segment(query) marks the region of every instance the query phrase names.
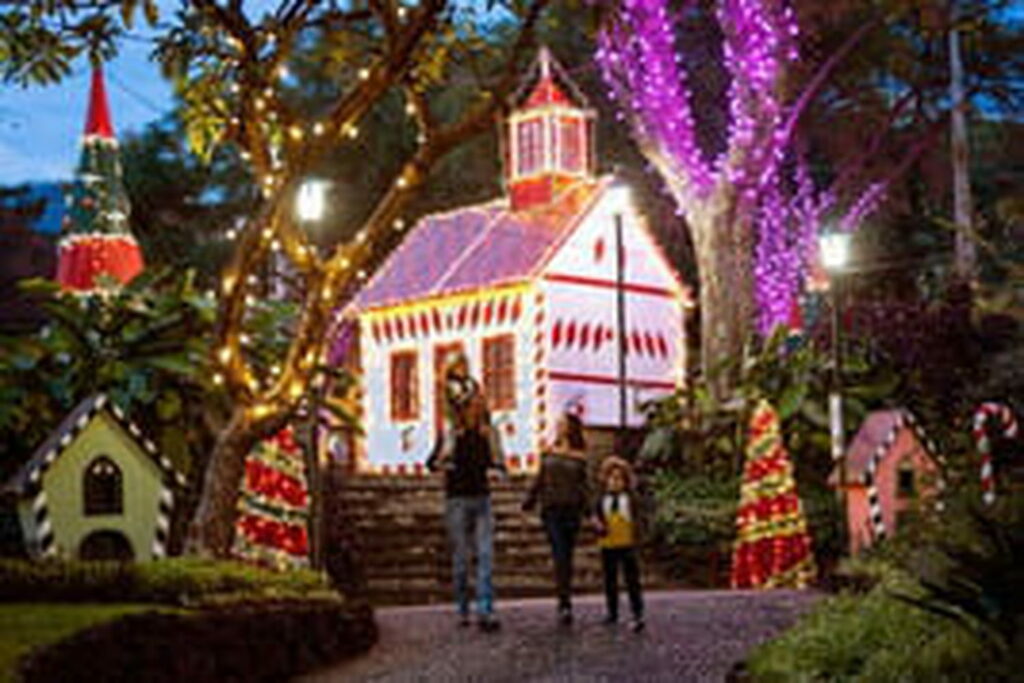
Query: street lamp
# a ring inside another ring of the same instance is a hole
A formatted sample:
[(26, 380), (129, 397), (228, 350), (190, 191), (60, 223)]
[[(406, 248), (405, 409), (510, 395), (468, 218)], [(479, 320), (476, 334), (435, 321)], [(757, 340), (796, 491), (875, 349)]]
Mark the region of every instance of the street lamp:
[(326, 193), (328, 185), (327, 181), (318, 179), (311, 179), (305, 181), (300, 185), (296, 200), (296, 214), (301, 222), (314, 222), (322, 219), (326, 209)]
[(841, 290), (844, 272), (848, 264), (850, 254), (851, 236), (850, 232), (830, 231), (820, 235), (819, 242), (821, 261), (830, 277), (829, 290), (831, 298), (831, 369), (829, 403), (831, 442), (833, 460), (838, 466), (840, 492), (845, 492), (846, 480), (846, 464), (844, 460), (844, 431), (842, 401), (841, 346), (840, 308), (842, 300)]
[[(316, 377), (312, 383), (312, 395), (310, 408), (308, 436), (308, 446), (306, 450), (306, 467), (309, 479), (310, 507), (311, 565), (316, 569), (322, 568), (325, 555), (323, 545), (323, 473), (320, 466), (319, 449), (319, 428), (320, 410), (325, 383), (321, 377)], [(323, 219), (326, 211), (326, 196), (329, 182), (319, 179), (309, 179), (300, 184), (296, 197), (295, 210), (296, 216), (301, 223), (309, 227), (314, 223)]]

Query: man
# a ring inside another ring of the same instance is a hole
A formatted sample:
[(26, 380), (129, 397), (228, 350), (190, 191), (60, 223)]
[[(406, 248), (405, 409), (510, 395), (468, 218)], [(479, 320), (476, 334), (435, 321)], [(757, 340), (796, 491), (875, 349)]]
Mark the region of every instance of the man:
[(443, 470), (445, 475), (446, 507), (446, 521), (453, 552), (453, 580), (459, 626), (469, 626), (468, 566), (471, 538), (475, 539), (477, 570), (476, 590), (478, 623), (482, 631), (496, 631), (501, 626), (494, 613), (494, 596), (492, 578), (494, 524), (487, 471), (492, 467), (504, 472), (504, 462), (492, 444), (496, 435), (491, 427), (485, 399), (476, 381), (469, 376), (467, 358), (460, 352), (449, 365), (445, 379), (446, 421), (435, 450), (426, 463), (431, 471)]

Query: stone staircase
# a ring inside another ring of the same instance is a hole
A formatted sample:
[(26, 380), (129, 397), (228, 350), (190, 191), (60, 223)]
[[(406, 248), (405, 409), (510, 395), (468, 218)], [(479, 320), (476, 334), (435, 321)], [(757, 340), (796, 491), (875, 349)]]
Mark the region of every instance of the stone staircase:
[[(444, 496), (441, 476), (390, 476), (356, 475), (336, 472), (330, 486), (328, 524), (345, 524), (354, 537), (363, 567), (370, 600), (377, 605), (437, 603), (451, 600), (451, 562), (443, 520)], [(537, 513), (522, 513), (519, 508), (531, 481), (531, 477), (515, 476), (506, 481), (492, 479), (492, 504), (496, 523), (494, 577), (497, 599), (554, 595), (553, 569), (548, 542)], [(603, 591), (600, 558), (592, 529), (582, 532), (575, 556), (574, 589), (575, 593), (597, 593)], [(645, 589), (670, 587), (650, 560), (643, 562)]]

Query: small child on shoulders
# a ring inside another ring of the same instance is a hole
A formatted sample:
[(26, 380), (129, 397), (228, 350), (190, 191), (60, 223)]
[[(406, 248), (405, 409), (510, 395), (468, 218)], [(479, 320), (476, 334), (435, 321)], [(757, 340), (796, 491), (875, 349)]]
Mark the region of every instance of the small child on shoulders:
[(605, 624), (615, 624), (618, 620), (618, 572), (620, 565), (623, 569), (633, 619), (632, 630), (637, 633), (644, 629), (644, 607), (640, 581), (637, 548), (639, 540), (639, 527), (640, 501), (634, 490), (634, 475), (631, 465), (620, 457), (613, 455), (602, 461), (599, 472), (599, 483), (601, 492), (597, 500), (595, 514), (599, 537), (598, 543), (601, 550), (607, 610)]

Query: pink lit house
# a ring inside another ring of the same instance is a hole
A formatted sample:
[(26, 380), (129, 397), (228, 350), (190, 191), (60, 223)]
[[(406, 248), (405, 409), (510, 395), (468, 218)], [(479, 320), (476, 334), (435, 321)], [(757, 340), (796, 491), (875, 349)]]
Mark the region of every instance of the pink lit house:
[[(674, 391), (683, 382), (685, 362), (684, 314), (690, 303), (688, 291), (663, 254), (624, 186), (611, 177), (595, 174), (593, 112), (548, 53), (542, 49), (517, 106), (503, 126), (507, 194), (492, 201), (422, 218), (357, 296), (346, 317), (355, 323), (361, 386), (361, 410), (365, 434), (356, 446), (357, 467), (370, 472), (411, 472), (420, 470), (435, 441), (441, 421), (440, 379), (446, 359), (454, 349), (467, 353), (473, 375), (482, 381), (512, 469), (535, 467), (541, 440), (551, 435), (557, 415), (571, 403), (581, 406), (589, 427), (619, 425), (619, 341), (625, 340), (629, 425), (643, 424), (636, 402)], [(617, 303), (620, 290), (624, 297), (625, 327), (620, 330)], [(616, 244), (621, 233), (624, 259), (620, 284)]]

